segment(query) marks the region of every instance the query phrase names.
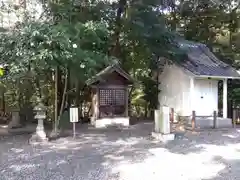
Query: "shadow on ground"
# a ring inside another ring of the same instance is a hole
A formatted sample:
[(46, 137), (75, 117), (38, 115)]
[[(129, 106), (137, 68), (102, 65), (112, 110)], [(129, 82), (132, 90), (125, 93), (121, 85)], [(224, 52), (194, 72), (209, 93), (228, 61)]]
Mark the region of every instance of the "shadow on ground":
[[(166, 144), (161, 143), (152, 139), (150, 135), (153, 128), (153, 124), (149, 122), (145, 122), (131, 126), (125, 129), (121, 128), (96, 129), (86, 125), (81, 125), (78, 129), (77, 139), (74, 139), (70, 136), (62, 138), (40, 145), (32, 146), (28, 144), (29, 135), (10, 136), (1, 139), (0, 168), (1, 179), (33, 179), (49, 180), (57, 178), (60, 179), (84, 179), (88, 180), (95, 179), (101, 180), (116, 179), (136, 180), (145, 179), (158, 180), (162, 178), (168, 179), (173, 178), (180, 180), (193, 179), (221, 179), (240, 178), (239, 160), (240, 156), (240, 144), (239, 142), (240, 130), (236, 129), (230, 129), (218, 131), (209, 130), (195, 133), (189, 132), (176, 132), (176, 139)], [(71, 130), (66, 133), (71, 135)]]

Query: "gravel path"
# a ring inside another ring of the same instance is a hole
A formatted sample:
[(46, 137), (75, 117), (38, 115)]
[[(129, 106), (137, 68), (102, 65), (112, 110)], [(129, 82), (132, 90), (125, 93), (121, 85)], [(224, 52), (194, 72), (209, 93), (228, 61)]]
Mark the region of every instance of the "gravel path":
[(76, 141), (70, 137), (62, 138), (43, 145), (39, 145), (33, 146), (28, 144), (29, 135), (23, 135), (3, 137), (0, 140), (0, 180), (112, 180), (158, 180), (163, 179), (192, 180), (225, 180), (240, 179), (240, 129), (232, 129), (217, 131), (205, 131), (198, 133), (194, 133), (188, 132), (184, 134), (178, 133), (175, 140), (165, 145), (155, 141), (150, 136), (152, 129), (152, 123), (142, 123), (123, 130), (117, 129), (98, 130), (84, 127), (79, 129)]

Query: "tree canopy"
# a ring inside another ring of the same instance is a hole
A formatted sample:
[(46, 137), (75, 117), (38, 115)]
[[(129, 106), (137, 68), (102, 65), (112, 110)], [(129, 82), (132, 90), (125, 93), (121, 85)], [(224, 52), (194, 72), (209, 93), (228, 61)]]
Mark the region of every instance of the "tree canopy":
[[(16, 85), (20, 90), (32, 81), (39, 92), (32, 94), (24, 100), (19, 99), (17, 104), (27, 104), (22, 101), (30, 103), (32, 98), (40, 94), (53, 113), (53, 106), (58, 107), (55, 111), (55, 119), (58, 117), (66, 101), (70, 101), (73, 93), (77, 105), (84, 104), (89, 94), (84, 82), (97, 72), (113, 62), (119, 62), (123, 68), (131, 74), (139, 83), (131, 92), (132, 110), (137, 115), (144, 111), (147, 117), (156, 106), (157, 86), (156, 81), (152, 78), (153, 72), (157, 68), (157, 63), (163, 56), (175, 61), (184, 60), (185, 53), (179, 49), (175, 41), (177, 37), (182, 36), (186, 39), (204, 43), (224, 61), (238, 68), (239, 64), (239, 13), (239, 2), (234, 0), (230, 1), (207, 1), (201, 0), (192, 2), (187, 0), (180, 1), (150, 0), (135, 1), (131, 0), (117, 0), (113, 1), (101, 0), (79, 1), (60, 0), (56, 1), (44, 1), (33, 6), (25, 1), (21, 4), (14, 4), (3, 7), (2, 11), (18, 14), (19, 20), (6, 27), (3, 23), (0, 44), (0, 64), (9, 64), (10, 70), (8, 75), (12, 77), (6, 81), (15, 97), (25, 97), (24, 92), (14, 92)], [(237, 83), (233, 80), (232, 87), (235, 91), (229, 90), (236, 104), (240, 96)], [(12, 95), (9, 101), (17, 101)], [(32, 76), (29, 81), (28, 76)]]

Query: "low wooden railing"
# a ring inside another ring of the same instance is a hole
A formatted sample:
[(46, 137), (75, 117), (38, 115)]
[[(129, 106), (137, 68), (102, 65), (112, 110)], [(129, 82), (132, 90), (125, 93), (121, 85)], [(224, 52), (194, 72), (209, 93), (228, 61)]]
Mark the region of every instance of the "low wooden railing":
[[(208, 118), (211, 117), (213, 118), (213, 127), (211, 128), (216, 128), (217, 126), (217, 111), (213, 111), (213, 114), (208, 116), (198, 116), (196, 115), (196, 111), (192, 111), (191, 115), (185, 117), (190, 117), (191, 119), (191, 126), (192, 130), (195, 130), (196, 128), (196, 117)], [(170, 111), (170, 122), (173, 123), (174, 121), (174, 117), (175, 117), (174, 115), (175, 113), (173, 108), (171, 108)]]
[(196, 117), (205, 117), (203, 118), (213, 117), (213, 128), (215, 129), (217, 126), (217, 111), (213, 111), (213, 114), (209, 116), (196, 116), (196, 112), (194, 111), (192, 111), (191, 121), (192, 129), (193, 130), (197, 129), (196, 128)]
[[(183, 116), (186, 117), (191, 118), (191, 128), (192, 130), (196, 129), (196, 117), (209, 118), (209, 117), (213, 118), (213, 127), (211, 128), (216, 128), (217, 124), (217, 117), (219, 117), (217, 113), (217, 111), (213, 111), (212, 115), (206, 116), (200, 116), (196, 115), (196, 111), (192, 111), (192, 113), (188, 116)], [(236, 127), (236, 125), (240, 125), (240, 107), (236, 107), (238, 108), (233, 108), (232, 127)], [(176, 116), (180, 117), (182, 116), (178, 116), (172, 107), (171, 109), (170, 107), (170, 122), (172, 123), (176, 122), (174, 121), (176, 117)], [(180, 121), (180, 118), (178, 118), (177, 122), (178, 121)]]

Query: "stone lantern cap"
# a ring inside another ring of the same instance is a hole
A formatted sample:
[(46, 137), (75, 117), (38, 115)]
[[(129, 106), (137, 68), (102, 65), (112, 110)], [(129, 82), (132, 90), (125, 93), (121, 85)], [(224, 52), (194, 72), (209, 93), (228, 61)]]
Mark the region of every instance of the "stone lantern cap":
[(38, 103), (39, 101), (38, 105), (35, 106), (34, 110), (36, 113), (35, 118), (38, 119), (42, 119), (46, 118), (46, 111), (47, 109), (39, 100)]
[(40, 103), (34, 107), (34, 111), (46, 111), (46, 107), (41, 103)]
[(46, 111), (47, 108), (42, 104), (44, 103), (42, 103), (40, 98), (37, 98), (37, 104), (34, 108), (34, 111), (38, 111), (36, 112), (41, 111)]

